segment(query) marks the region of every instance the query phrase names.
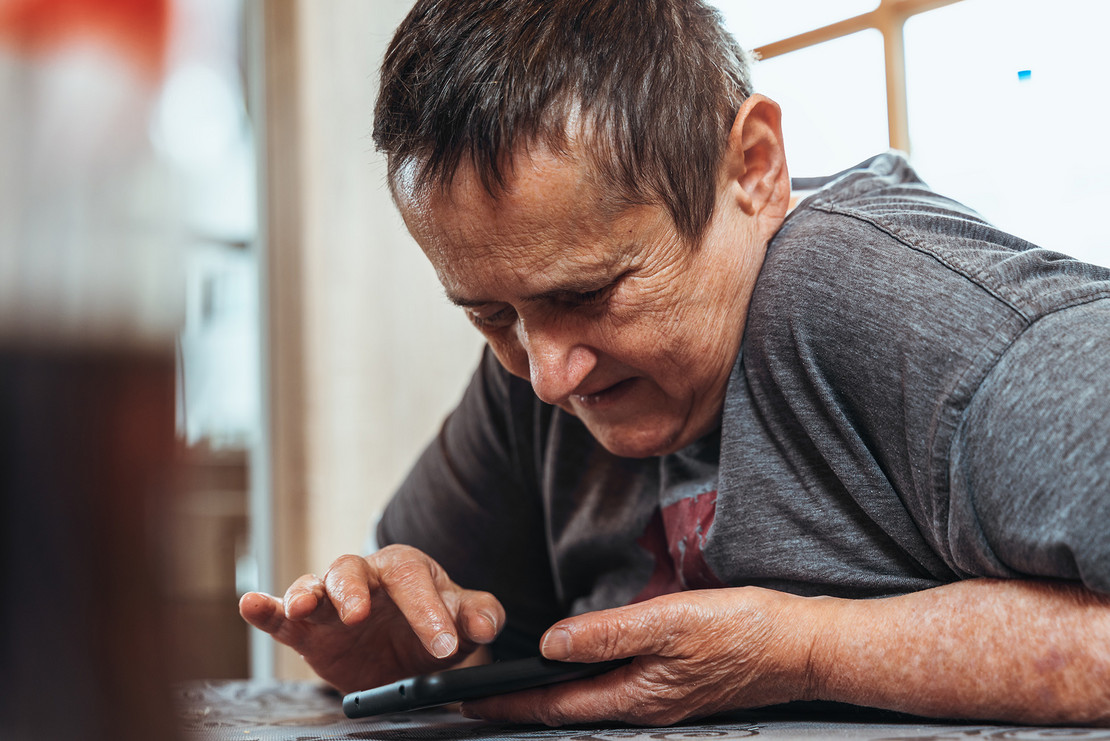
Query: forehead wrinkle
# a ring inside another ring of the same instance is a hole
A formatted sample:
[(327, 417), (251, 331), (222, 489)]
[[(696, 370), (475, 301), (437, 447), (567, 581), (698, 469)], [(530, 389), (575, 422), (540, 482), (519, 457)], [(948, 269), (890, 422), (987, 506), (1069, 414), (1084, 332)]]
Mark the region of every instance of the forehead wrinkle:
[[(563, 132), (562, 146), (556, 146), (542, 138), (527, 142), (519, 148), (514, 156), (505, 158), (506, 177), (499, 187), (490, 189), (473, 167), (465, 164), (453, 171), (450, 180), (439, 184), (422, 183), (417, 176), (420, 164), (416, 159), (401, 163), (389, 182), (395, 202), (407, 200), (425, 211), (434, 200), (452, 209), (462, 218), (485, 224), (500, 233), (499, 217), (505, 208), (516, 212), (508, 218), (524, 219), (527, 230), (515, 228), (508, 232), (509, 246), (524, 231), (541, 234), (552, 230), (558, 239), (572, 240), (580, 235), (581, 230), (570, 228), (578, 226), (579, 206), (590, 205), (608, 223), (615, 222), (630, 209), (650, 204), (629, 197), (601, 174), (596, 157), (575, 125)], [(533, 209), (525, 215), (512, 203), (524, 200), (527, 212), (528, 198), (533, 204), (543, 202), (542, 195), (529, 195), (528, 191), (542, 188), (552, 167), (565, 175), (568, 167), (576, 173), (572, 182), (564, 182), (562, 188), (575, 192), (576, 200), (572, 207), (554, 211)], [(571, 114), (567, 123), (572, 125), (579, 116)]]
[[(562, 266), (562, 276), (553, 277), (547, 286), (541, 286), (536, 290), (513, 298), (526, 303), (549, 302), (576, 293), (582, 293), (599, 289), (617, 277), (629, 264), (633, 251), (632, 247), (626, 246), (612, 252), (590, 253), (580, 256), (556, 253), (547, 261), (548, 265), (559, 265), (561, 258), (567, 257)], [(498, 302), (502, 299), (471, 297), (446, 287), (444, 293), (450, 302), (461, 307), (470, 308)], [(511, 265), (514, 279), (523, 285), (526, 281), (520, 276), (535, 277), (545, 271), (532, 264)], [(599, 261), (598, 257), (606, 258)]]
[[(633, 233), (647, 222), (652, 231), (669, 223), (662, 213), (644, 217), (644, 210), (662, 210), (656, 206), (616, 206), (613, 197), (597, 183), (595, 170), (586, 159), (534, 148), (520, 154), (511, 182), (498, 195), (490, 194), (470, 168), (460, 168), (448, 189), (413, 186), (411, 179), (398, 178), (399, 190), (404, 191), (414, 221), (410, 226), (422, 227), (427, 237), (421, 244), (434, 262), (448, 300), (457, 306), (472, 307), (506, 300), (540, 301), (564, 294), (596, 290), (631, 263), (642, 246), (635, 241), (648, 235)], [(550, 198), (553, 186), (563, 197)]]

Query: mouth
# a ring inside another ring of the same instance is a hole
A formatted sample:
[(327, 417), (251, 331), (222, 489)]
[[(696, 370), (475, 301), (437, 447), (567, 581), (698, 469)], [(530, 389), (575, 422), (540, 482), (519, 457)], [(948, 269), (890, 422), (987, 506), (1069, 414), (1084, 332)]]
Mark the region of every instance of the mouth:
[(616, 403), (629, 393), (633, 387), (637, 379), (633, 377), (618, 382), (610, 386), (588, 394), (574, 394), (569, 398), (575, 406), (585, 410), (598, 410)]

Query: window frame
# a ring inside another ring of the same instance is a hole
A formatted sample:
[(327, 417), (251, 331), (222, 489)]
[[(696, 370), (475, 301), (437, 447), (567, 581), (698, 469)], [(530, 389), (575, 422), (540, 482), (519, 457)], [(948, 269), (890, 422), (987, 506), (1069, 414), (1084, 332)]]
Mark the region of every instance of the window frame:
[(786, 54), (869, 29), (879, 30), (883, 39), (889, 141), (890, 147), (910, 153), (911, 149), (909, 130), (904, 44), (904, 24), (912, 16), (964, 1), (960, 0), (880, 0), (874, 10), (754, 48), (753, 52), (761, 59), (768, 59)]

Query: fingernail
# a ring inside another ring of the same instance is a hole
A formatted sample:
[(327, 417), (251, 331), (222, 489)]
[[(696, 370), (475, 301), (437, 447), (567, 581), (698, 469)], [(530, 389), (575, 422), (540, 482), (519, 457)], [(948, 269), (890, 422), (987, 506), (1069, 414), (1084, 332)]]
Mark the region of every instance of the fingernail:
[(460, 714), (464, 717), (468, 719), (481, 719), (481, 716), (470, 708), (468, 704), (463, 703), (460, 707)]
[(432, 642), (432, 652), (434, 656), (441, 659), (450, 656), (455, 650), (457, 643), (456, 637), (452, 634), (448, 632), (442, 632), (435, 637)]
[(546, 658), (557, 660), (565, 660), (570, 656), (571, 648), (571, 642), (569, 633), (563, 629), (553, 629), (546, 634), (541, 647), (541, 651)]
[[(473, 622), (469, 626), (471, 634), (478, 633), (489, 634), (480, 637), (473, 635), (470, 637), (478, 643), (488, 643), (495, 639), (497, 634), (497, 628), (494, 618), (486, 612), (480, 612), (475, 615), (475, 620), (479, 622), (477, 625)], [(485, 622), (488, 626), (481, 626), (480, 622)]]

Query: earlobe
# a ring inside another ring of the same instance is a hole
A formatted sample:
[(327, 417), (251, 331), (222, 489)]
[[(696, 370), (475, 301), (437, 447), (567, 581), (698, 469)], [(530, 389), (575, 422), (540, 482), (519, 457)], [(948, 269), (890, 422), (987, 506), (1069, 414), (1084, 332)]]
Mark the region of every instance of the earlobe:
[(763, 216), (779, 221), (784, 217), (789, 203), (790, 187), (781, 130), (781, 112), (777, 103), (762, 95), (756, 94), (746, 100), (735, 117), (729, 136), (726, 155), (725, 176), (739, 186), (736, 190), (738, 206), (750, 216)]

